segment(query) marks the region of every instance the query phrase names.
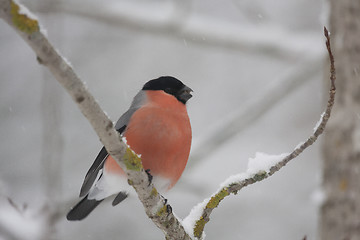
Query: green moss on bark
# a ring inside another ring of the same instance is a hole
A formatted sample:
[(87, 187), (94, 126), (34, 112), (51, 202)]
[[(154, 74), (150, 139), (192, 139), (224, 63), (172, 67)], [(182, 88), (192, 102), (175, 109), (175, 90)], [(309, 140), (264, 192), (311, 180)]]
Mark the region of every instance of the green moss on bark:
[(219, 205), (220, 201), (222, 201), (225, 197), (229, 195), (228, 190), (227, 192), (227, 188), (223, 188), (219, 193), (212, 197), (211, 198), (207, 205), (206, 204), (206, 208), (210, 208), (213, 209), (217, 207)]
[(123, 158), (124, 160), (124, 164), (126, 165), (127, 169), (135, 171), (140, 171), (143, 169), (142, 165), (141, 158), (136, 155), (130, 148), (127, 148)]
[(196, 222), (194, 230), (194, 236), (197, 238), (201, 238), (205, 224), (209, 221), (207, 221), (202, 217)]
[(20, 7), (15, 2), (11, 1), (11, 14), (13, 23), (16, 28), (23, 32), (28, 33), (26, 34), (31, 34), (35, 32), (39, 31), (39, 25), (37, 20), (33, 19), (32, 19), (25, 14), (23, 14), (19, 13)]

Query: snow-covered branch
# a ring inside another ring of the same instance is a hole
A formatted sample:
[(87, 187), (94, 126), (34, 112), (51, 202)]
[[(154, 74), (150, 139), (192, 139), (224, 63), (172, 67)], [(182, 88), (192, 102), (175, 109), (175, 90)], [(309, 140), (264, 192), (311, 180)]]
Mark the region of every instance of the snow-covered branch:
[(11, 0), (0, 0), (0, 16), (23, 38), (36, 54), (39, 62), (48, 68), (57, 80), (66, 90), (72, 98), (77, 104), (83, 114), (88, 120), (111, 156), (115, 159), (128, 175), (129, 183), (135, 188), (139, 198), (143, 204), (146, 212), (149, 217), (165, 234), (167, 238), (184, 239), (190, 239), (182, 226), (176, 217), (167, 209), (170, 209), (163, 198), (148, 180), (148, 176), (144, 170), (141, 163), (141, 159), (123, 143), (118, 133), (113, 127), (113, 123), (104, 112), (91, 94), (90, 94), (85, 85), (76, 74), (67, 60), (60, 55), (50, 43), (44, 34), (37, 19), (23, 6)]
[(290, 161), (295, 158), (316, 141), (323, 132), (330, 117), (331, 111), (334, 104), (336, 90), (335, 85), (335, 81), (336, 77), (335, 73), (334, 58), (331, 50), (329, 34), (326, 28), (324, 28), (324, 32), (326, 39), (326, 44), (329, 55), (330, 63), (330, 81), (331, 85), (330, 87), (328, 103), (325, 111), (316, 125), (313, 133), (305, 142), (298, 145), (291, 153), (274, 156), (261, 153), (257, 153), (256, 157), (249, 160), (247, 172), (229, 177), (226, 181), (221, 184), (221, 188), (210, 198), (201, 203), (195, 207), (193, 209), (187, 218), (184, 219), (183, 224), (187, 229), (193, 228), (194, 237), (198, 238), (202, 237), (204, 228), (206, 224), (210, 219), (210, 216), (212, 212), (219, 204), (223, 199), (231, 194), (236, 194), (243, 188), (254, 183), (264, 180), (278, 171), (286, 165)]

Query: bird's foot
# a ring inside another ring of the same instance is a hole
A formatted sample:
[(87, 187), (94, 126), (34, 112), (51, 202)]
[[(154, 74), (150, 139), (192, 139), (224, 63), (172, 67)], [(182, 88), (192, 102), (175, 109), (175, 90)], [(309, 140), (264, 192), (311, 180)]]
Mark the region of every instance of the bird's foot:
[(150, 173), (150, 169), (146, 169), (145, 171), (148, 176), (149, 185), (152, 183), (153, 177)]
[(166, 210), (168, 214), (168, 215), (172, 213), (172, 208), (168, 203), (167, 205), (168, 200), (162, 196), (164, 200), (164, 205), (166, 206)]

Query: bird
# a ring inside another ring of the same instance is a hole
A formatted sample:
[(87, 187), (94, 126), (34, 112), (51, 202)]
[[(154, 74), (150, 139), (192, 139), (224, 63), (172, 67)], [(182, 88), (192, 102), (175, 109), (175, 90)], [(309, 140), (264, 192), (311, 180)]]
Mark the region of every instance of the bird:
[[(126, 141), (129, 147), (137, 154), (141, 156), (142, 163), (144, 168), (157, 189), (164, 191), (171, 189), (179, 179), (183, 172), (187, 163), (190, 152), (192, 137), (191, 125), (186, 106), (187, 101), (192, 97), (193, 90), (174, 77), (170, 76), (163, 76), (146, 82), (133, 99), (129, 109), (123, 114), (115, 124), (115, 128)], [(88, 216), (104, 199), (109, 198), (116, 195), (111, 204), (115, 206), (126, 199), (130, 190), (125, 173), (116, 162), (108, 153), (105, 147), (102, 147), (95, 160), (86, 175), (80, 191), (80, 198), (82, 198), (68, 213), (66, 217), (69, 221), (81, 220)]]

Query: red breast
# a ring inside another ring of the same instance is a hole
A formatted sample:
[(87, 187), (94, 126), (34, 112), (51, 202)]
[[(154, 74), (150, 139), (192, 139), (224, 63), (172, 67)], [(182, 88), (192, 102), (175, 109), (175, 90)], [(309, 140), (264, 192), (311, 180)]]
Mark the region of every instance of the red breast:
[[(132, 150), (141, 155), (142, 162), (145, 169), (150, 169), (150, 173), (154, 176), (160, 176), (170, 180), (170, 184), (169, 189), (175, 185), (185, 168), (189, 155), (191, 144), (191, 140), (192, 136), (190, 123), (185, 104), (181, 103), (173, 96), (161, 91), (146, 91), (147, 99), (146, 104), (135, 112), (131, 118), (124, 133), (128, 144)], [(123, 171), (110, 155), (105, 162), (105, 171), (111, 173), (124, 174)]]

